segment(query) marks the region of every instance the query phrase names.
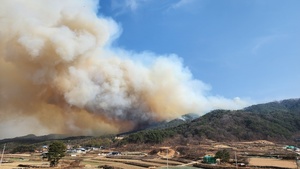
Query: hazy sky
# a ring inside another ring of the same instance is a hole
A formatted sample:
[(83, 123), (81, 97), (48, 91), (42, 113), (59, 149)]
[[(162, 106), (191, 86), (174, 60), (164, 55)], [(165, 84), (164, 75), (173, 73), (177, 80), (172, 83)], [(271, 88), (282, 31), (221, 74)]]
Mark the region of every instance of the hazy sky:
[(112, 45), (136, 52), (150, 51), (159, 54), (175, 54), (182, 58), (184, 66), (190, 69), (194, 77), (211, 86), (211, 94), (223, 96), (229, 98), (240, 97), (257, 103), (292, 98), (298, 98), (300, 94), (300, 23), (300, 0), (294, 0), (180, 0), (114, 0), (108, 1), (100, 1), (99, 15), (112, 18), (118, 23), (122, 30), (119, 37)]

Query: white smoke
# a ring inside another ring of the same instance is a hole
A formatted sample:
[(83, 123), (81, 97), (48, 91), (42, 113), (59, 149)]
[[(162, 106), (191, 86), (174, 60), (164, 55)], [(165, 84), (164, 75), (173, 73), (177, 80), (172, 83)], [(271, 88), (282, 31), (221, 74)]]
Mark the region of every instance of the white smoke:
[[(139, 53), (113, 48), (109, 45), (120, 33), (117, 23), (109, 18), (96, 16), (98, 3), (92, 0), (66, 0), (62, 1), (56, 0), (1, 0), (0, 5), (0, 105), (1, 125), (0, 129), (1, 137), (10, 136), (8, 130), (17, 134), (44, 133), (100, 134), (120, 132), (143, 126), (155, 121), (172, 119), (184, 114), (192, 112), (202, 114), (215, 108), (236, 109), (246, 106), (247, 102), (237, 99), (228, 99), (221, 97), (209, 95), (210, 86), (194, 78), (188, 68), (184, 67), (180, 58), (174, 54), (162, 56), (147, 52)], [(16, 125), (15, 121), (23, 121)]]

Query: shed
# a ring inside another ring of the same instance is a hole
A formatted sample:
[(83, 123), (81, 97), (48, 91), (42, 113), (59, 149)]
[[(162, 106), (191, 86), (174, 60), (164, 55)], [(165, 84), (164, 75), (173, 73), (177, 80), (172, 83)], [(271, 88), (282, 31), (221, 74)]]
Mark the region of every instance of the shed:
[(203, 162), (205, 163), (212, 164), (216, 164), (216, 158), (209, 155), (207, 155), (203, 157)]

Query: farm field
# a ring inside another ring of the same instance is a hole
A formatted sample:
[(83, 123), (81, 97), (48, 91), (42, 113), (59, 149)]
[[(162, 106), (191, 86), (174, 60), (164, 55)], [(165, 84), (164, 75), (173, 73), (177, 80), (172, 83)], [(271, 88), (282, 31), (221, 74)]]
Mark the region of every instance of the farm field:
[(293, 168), (297, 168), (296, 161), (294, 160), (282, 160), (270, 158), (249, 158), (249, 165), (256, 166), (268, 166), (272, 167)]

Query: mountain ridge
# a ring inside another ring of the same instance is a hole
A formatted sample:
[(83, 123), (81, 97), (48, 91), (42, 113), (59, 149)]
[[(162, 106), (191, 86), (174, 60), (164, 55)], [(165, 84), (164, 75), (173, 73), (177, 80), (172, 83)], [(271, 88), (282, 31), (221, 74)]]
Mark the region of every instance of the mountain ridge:
[(191, 133), (194, 135), (202, 135), (199, 137), (206, 137), (220, 141), (223, 140), (253, 140), (257, 139), (276, 140), (280, 140), (284, 141), (297, 137), (297, 135), (300, 130), (300, 99), (289, 99), (276, 102), (272, 102), (263, 104), (253, 105), (241, 110), (215, 110), (208, 113), (199, 118), (187, 125), (190, 130), (186, 130), (182, 133), (187, 132)]
[[(274, 141), (288, 141), (299, 140), (300, 136), (300, 99), (289, 99), (285, 100), (253, 105), (240, 110), (214, 110), (202, 116), (198, 117), (191, 115), (185, 115), (176, 119), (166, 122), (162, 122), (143, 130), (124, 133), (125, 139), (124, 143), (160, 143), (169, 138), (180, 138), (194, 140), (205, 139), (209, 139), (217, 141), (238, 141), (261, 140), (259, 139)], [(51, 134), (42, 136), (29, 135), (7, 139), (0, 140), (0, 145), (7, 142), (28, 143), (35, 143), (52, 140), (66, 140), (87, 139), (92, 136), (76, 136)], [(159, 139), (154, 141), (150, 139), (154, 139)]]

